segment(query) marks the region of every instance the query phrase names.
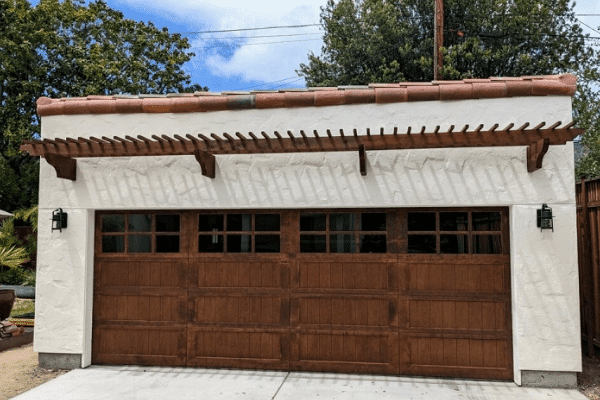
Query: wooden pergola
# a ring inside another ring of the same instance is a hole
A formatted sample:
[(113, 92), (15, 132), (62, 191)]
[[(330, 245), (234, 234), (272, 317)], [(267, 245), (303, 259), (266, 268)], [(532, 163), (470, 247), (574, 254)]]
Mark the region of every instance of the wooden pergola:
[(224, 132), (221, 137), (213, 133), (208, 136), (203, 134), (182, 136), (152, 135), (150, 139), (141, 135), (120, 137), (61, 138), (24, 141), (20, 148), (31, 155), (44, 157), (48, 163), (54, 167), (59, 178), (76, 180), (76, 158), (194, 155), (201, 167), (202, 174), (210, 178), (215, 178), (215, 155), (236, 154), (354, 151), (358, 151), (361, 175), (366, 175), (366, 151), (375, 150), (446, 148), (509, 146), (527, 146), (527, 168), (530, 173), (540, 168), (549, 145), (562, 145), (584, 132), (572, 122), (562, 127), (560, 120), (547, 127), (545, 121), (531, 128), (529, 122), (515, 129), (512, 123), (502, 129), (496, 124), (486, 131), (483, 124), (471, 130), (468, 124), (458, 130), (453, 124), (447, 131), (441, 131), (439, 125), (431, 132), (426, 132), (426, 126), (415, 132), (410, 127), (401, 133), (397, 127), (391, 133), (382, 128), (377, 132), (371, 132), (368, 128), (364, 134), (357, 131), (347, 132), (341, 129), (334, 134), (329, 130), (322, 132), (314, 130), (310, 134), (300, 129), (299, 134), (289, 131), (282, 133), (275, 131), (270, 135), (265, 132), (244, 134), (237, 132), (233, 135)]

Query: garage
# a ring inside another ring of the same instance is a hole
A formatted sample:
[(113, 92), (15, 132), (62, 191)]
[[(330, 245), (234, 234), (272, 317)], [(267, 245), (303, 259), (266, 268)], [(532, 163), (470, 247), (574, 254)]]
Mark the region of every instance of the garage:
[(513, 380), (508, 207), (488, 208), (316, 209), (282, 210), (96, 211), (95, 236), (92, 363), (263, 369), (499, 379)]

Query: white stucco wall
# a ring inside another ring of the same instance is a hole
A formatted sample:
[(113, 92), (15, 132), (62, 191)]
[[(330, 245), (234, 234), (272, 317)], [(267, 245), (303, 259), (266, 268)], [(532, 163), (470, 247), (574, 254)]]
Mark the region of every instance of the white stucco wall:
[[(552, 146), (544, 159), (544, 168), (533, 173), (526, 172), (525, 147), (369, 151), (367, 177), (360, 176), (357, 152), (217, 156), (217, 171), (215, 180), (203, 177), (194, 156), (78, 159), (76, 182), (56, 178), (54, 169), (43, 160), (40, 175), (40, 226), (38, 261), (38, 319), (36, 323), (35, 352), (84, 354), (84, 365), (89, 364), (91, 329), (90, 315), (93, 275), (93, 213), (99, 209), (177, 209), (341, 207), (510, 206), (513, 327), (515, 378), (519, 384), (521, 370), (579, 371), (581, 367), (578, 294), (573, 159), (572, 143), (562, 146)], [(500, 125), (562, 121), (567, 124), (571, 119), (570, 97), (550, 96), (546, 97), (365, 105), (184, 114), (89, 115), (43, 117), (42, 132), (44, 138), (168, 134), (278, 131), (360, 129), (399, 128), (441, 125), (442, 130), (450, 125)], [(535, 210), (547, 202), (556, 214), (555, 233), (541, 232), (535, 226)], [(59, 206), (69, 213), (69, 228), (62, 233), (50, 233), (49, 220), (51, 211)]]

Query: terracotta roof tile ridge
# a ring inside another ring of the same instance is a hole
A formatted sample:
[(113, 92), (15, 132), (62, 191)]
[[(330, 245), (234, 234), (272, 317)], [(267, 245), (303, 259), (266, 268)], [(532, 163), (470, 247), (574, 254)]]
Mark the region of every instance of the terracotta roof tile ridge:
[(125, 95), (90, 95), (86, 97), (54, 99), (42, 97), (37, 100), (37, 112), (41, 116), (84, 114), (171, 113), (182, 113), (253, 109), (313, 107), (375, 103), (393, 103), (440, 100), (444, 101), (527, 96), (546, 96), (550, 95), (573, 96), (576, 90), (577, 78), (571, 74), (516, 77), (494, 77), (486, 79), (467, 79), (452, 81), (379, 83), (333, 87), (313, 87), (306, 89), (297, 89), (270, 91), (224, 91), (220, 93), (201, 92), (187, 93)]

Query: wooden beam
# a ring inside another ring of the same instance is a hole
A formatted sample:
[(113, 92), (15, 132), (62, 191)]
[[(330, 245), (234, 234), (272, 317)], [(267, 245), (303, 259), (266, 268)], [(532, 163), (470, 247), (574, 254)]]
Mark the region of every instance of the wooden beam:
[(194, 155), (196, 159), (199, 163), (201, 167), (202, 175), (214, 179), (215, 177), (216, 164), (214, 155), (202, 150), (198, 149), (194, 151)]
[(550, 141), (548, 138), (543, 138), (532, 144), (527, 148), (527, 169), (530, 173), (542, 168), (543, 157), (547, 152), (549, 147)]
[(384, 135), (345, 135), (341, 129), (338, 136), (334, 136), (330, 133), (325, 137), (318, 134), (309, 136), (303, 131), (297, 136), (288, 131), (288, 137), (278, 136), (275, 140), (264, 133), (261, 139), (249, 131), (249, 140), (243, 135), (229, 135), (225, 140), (212, 133), (212, 139), (202, 134), (197, 134), (202, 141), (190, 135), (169, 140), (155, 135), (156, 139), (152, 140), (140, 135), (135, 139), (126, 136), (127, 141), (111, 139), (113, 143), (97, 138), (57, 141), (41, 140), (31, 140), (23, 142), (21, 149), (33, 156), (43, 156), (48, 153), (52, 153), (71, 158), (98, 157), (124, 157), (147, 156), (190, 155), (199, 149), (215, 155), (224, 154), (243, 154), (332, 151), (358, 151), (360, 145), (364, 145), (367, 151), (378, 150), (444, 148), (511, 146), (529, 146), (543, 139), (549, 139), (549, 145), (562, 145), (584, 132), (582, 129), (573, 128), (497, 130), (497, 126), (484, 132), (481, 124), (475, 130), (467, 131), (467, 125), (460, 131), (440, 131), (435, 127), (436, 133), (425, 133), (423, 128), (419, 134), (384, 133)]
[(361, 144), (358, 149), (359, 151), (359, 160), (360, 172), (362, 176), (366, 176), (367, 174), (367, 170), (366, 155), (365, 146)]
[(76, 160), (70, 157), (57, 154), (53, 153), (47, 153), (43, 156), (49, 164), (54, 167), (58, 178), (68, 179), (74, 181), (76, 180)]

